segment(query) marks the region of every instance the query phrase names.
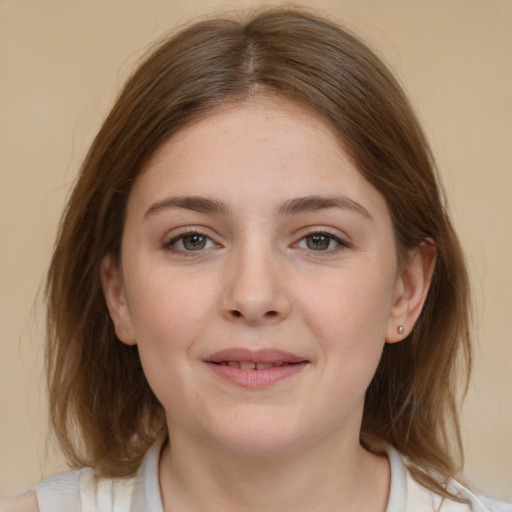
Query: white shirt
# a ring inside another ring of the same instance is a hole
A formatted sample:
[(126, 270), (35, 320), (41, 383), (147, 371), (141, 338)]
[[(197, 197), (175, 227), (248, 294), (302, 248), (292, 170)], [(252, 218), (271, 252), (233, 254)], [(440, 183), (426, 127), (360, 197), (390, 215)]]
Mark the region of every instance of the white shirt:
[[(95, 479), (92, 470), (88, 468), (63, 473), (50, 478), (40, 483), (35, 489), (39, 503), (40, 512), (163, 512), (158, 479), (158, 465), (163, 439), (159, 439), (145, 456), (136, 476), (128, 479)], [(391, 447), (386, 447), (391, 470), (390, 494), (386, 512), (512, 512), (512, 504), (501, 503), (476, 495), (456, 481), (452, 481), (449, 487), (450, 491), (469, 501), (469, 505), (442, 498), (415, 481), (408, 470), (401, 455)]]

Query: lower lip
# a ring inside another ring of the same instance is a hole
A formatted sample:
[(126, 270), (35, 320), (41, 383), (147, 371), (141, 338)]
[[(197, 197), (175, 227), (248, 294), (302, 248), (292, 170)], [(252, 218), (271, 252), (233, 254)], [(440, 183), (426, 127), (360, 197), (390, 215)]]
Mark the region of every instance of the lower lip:
[(207, 363), (210, 368), (220, 377), (224, 380), (239, 387), (255, 389), (268, 387), (277, 382), (295, 375), (305, 368), (308, 363), (306, 362), (292, 364), (279, 366), (261, 370), (252, 369), (248, 370), (244, 370), (226, 365), (221, 365), (213, 363)]

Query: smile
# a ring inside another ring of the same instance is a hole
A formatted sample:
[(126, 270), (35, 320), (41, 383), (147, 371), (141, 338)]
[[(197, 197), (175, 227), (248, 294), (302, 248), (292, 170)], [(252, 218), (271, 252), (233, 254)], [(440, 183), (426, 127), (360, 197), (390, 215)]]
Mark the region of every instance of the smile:
[(229, 361), (223, 361), (217, 364), (224, 366), (228, 366), (234, 368), (245, 370), (266, 370), (275, 367), (279, 367), (288, 365), (293, 364), (297, 363), (284, 362), (279, 364), (269, 363), (264, 363), (256, 362), (258, 363), (251, 362)]
[(221, 380), (237, 387), (252, 389), (267, 388), (273, 384), (296, 375), (309, 365), (309, 361), (295, 354), (274, 349), (267, 349), (251, 350), (243, 348), (234, 348), (222, 350), (211, 355), (204, 361), (208, 366)]

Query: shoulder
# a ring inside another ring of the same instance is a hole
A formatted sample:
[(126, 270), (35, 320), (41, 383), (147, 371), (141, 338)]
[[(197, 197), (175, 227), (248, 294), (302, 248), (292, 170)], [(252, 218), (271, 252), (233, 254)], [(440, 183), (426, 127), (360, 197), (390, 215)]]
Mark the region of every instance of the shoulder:
[(66, 510), (66, 512), (73, 512), (81, 510), (80, 501), (80, 492), (79, 483), (80, 475), (84, 470), (79, 471), (70, 471), (56, 475), (41, 482), (33, 488), (23, 491), (16, 495), (0, 501), (0, 512), (53, 512), (57, 510)]
[[(452, 481), (450, 485), (450, 490), (455, 494), (468, 501), (470, 505), (468, 510), (472, 512), (512, 512), (512, 503), (508, 503), (496, 501), (476, 493), (456, 481)], [(451, 512), (452, 508), (447, 508), (447, 512)], [(454, 512), (459, 509), (453, 508)]]
[(121, 478), (98, 478), (90, 467), (61, 473), (44, 480), (33, 488), (7, 500), (0, 501), (0, 512), (54, 512), (58, 511), (73, 512), (127, 512), (131, 510), (141, 510), (162, 511), (158, 478), (158, 462), (162, 443), (166, 440), (166, 436), (160, 436), (144, 458), (137, 474), (131, 477)]
[(34, 510), (38, 512), (54, 512), (59, 509), (68, 512), (94, 512), (100, 511), (124, 512), (129, 510), (134, 481), (134, 478), (121, 479), (97, 478), (91, 468), (84, 468), (79, 470), (70, 471), (53, 476), (39, 483), (34, 489), (39, 507)]
[(0, 500), (0, 512), (40, 512), (39, 508), (36, 494), (34, 490), (30, 490), (22, 493), (16, 496)]
[(503, 503), (486, 498), (475, 493), (455, 480), (449, 482), (447, 489), (451, 494), (460, 498), (461, 502), (442, 497), (415, 480), (411, 473), (407, 459), (401, 455), (392, 446), (385, 446), (386, 452), (389, 460), (391, 471), (391, 483), (388, 507), (386, 512), (430, 512), (434, 511), (443, 512), (512, 512), (512, 504)]
[(425, 510), (438, 510), (441, 512), (512, 512), (512, 504), (508, 504), (492, 500), (476, 493), (456, 481), (451, 481), (448, 486), (448, 490), (464, 502), (460, 502), (441, 497), (435, 493), (419, 484), (412, 476), (408, 475), (408, 510), (414, 511), (421, 510), (425, 507)]

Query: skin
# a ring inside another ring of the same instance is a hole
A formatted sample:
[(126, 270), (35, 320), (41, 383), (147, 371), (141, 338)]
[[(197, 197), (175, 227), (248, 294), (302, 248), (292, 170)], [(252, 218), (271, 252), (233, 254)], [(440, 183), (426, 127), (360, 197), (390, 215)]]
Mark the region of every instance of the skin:
[[(420, 247), (408, 255), (407, 263), (398, 269), (392, 222), (383, 196), (356, 170), (330, 128), (312, 113), (286, 101), (261, 96), (217, 111), (181, 131), (163, 144), (136, 181), (129, 198), (119, 268), (108, 255), (102, 265), (103, 288), (118, 337), (124, 343), (137, 344), (147, 379), (166, 410), (170, 442), (162, 452), (160, 467), (161, 492), (165, 510), (268, 510), (340, 510), (385, 510), (389, 488), (389, 468), (385, 457), (368, 453), (358, 442), (365, 392), (375, 372), (385, 343), (400, 342), (412, 329), (425, 299), (433, 266), (433, 256)], [(219, 377), (205, 361), (216, 351), (236, 347), (251, 349), (268, 348), (290, 352), (307, 361), (297, 374), (257, 389), (240, 387)], [(323, 198), (306, 204), (303, 197)], [(399, 325), (405, 326), (402, 334), (396, 333)]]

